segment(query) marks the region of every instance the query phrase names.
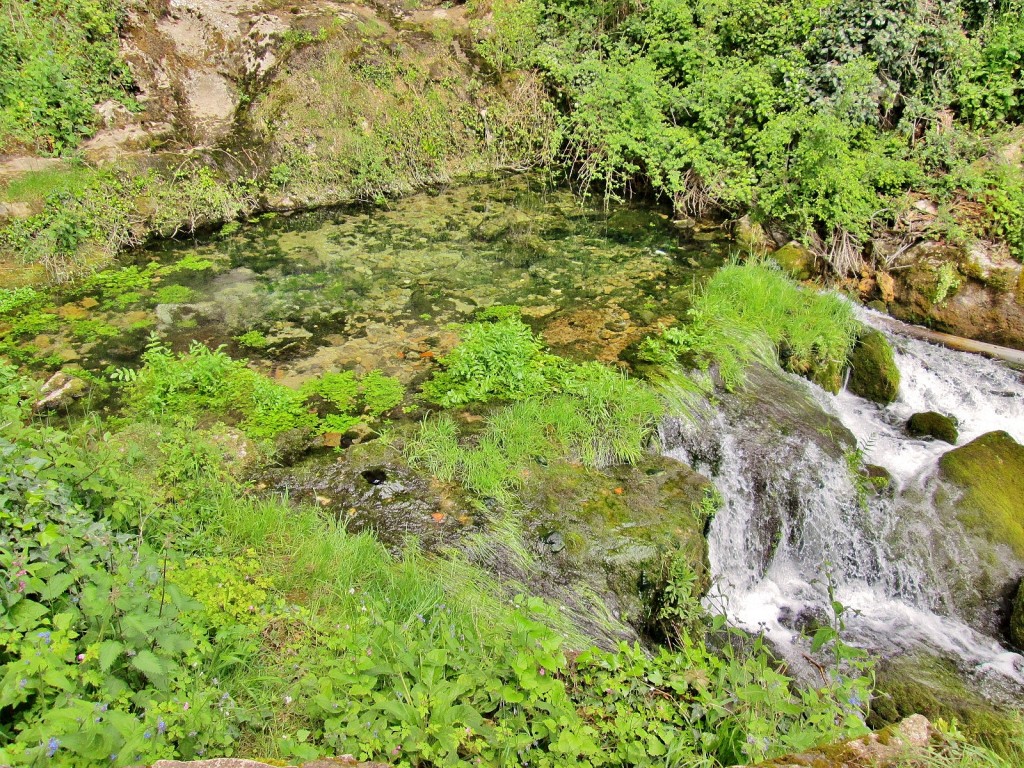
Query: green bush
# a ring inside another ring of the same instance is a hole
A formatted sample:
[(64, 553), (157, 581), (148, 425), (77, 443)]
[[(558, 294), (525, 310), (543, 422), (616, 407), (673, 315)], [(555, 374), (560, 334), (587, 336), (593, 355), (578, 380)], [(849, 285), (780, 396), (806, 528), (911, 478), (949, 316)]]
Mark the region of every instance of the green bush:
[(59, 154), (91, 135), (98, 121), (93, 106), (109, 98), (130, 105), (131, 76), (126, 65), (121, 59), (118, 34), (124, 11), (121, 0), (3, 0), (0, 4), (0, 153), (23, 147), (39, 152)]
[(436, 374), (422, 387), (423, 397), (447, 408), (473, 402), (488, 402), (492, 400), (517, 400), (551, 391), (560, 379), (565, 367), (564, 361), (544, 351), (543, 345), (518, 317), (509, 317), (493, 322), (476, 322), (465, 325), (460, 332), (460, 344), (450, 353), (438, 361), (444, 369)]

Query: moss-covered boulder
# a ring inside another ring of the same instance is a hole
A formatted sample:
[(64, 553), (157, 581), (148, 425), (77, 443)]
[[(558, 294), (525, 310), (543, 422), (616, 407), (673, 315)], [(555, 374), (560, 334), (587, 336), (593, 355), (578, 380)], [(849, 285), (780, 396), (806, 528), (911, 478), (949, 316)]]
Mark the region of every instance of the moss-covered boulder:
[(1017, 591), (1011, 614), (1009, 630), (1009, 636), (1012, 643), (1019, 649), (1024, 649), (1024, 582), (1022, 582)]
[(951, 660), (923, 654), (891, 658), (880, 662), (876, 669), (876, 696), (873, 700), (868, 725), (876, 729), (896, 723), (913, 714), (921, 714), (933, 721), (940, 719), (948, 721), (955, 720), (963, 733), (969, 738), (989, 744), (997, 750), (1008, 751), (1020, 734), (1010, 707), (999, 706), (973, 687)]
[(963, 492), (959, 502), (959, 518), (969, 532), (993, 543), (1007, 545), (1018, 558), (1024, 559), (1024, 446), (1019, 444), (1005, 431), (995, 431), (981, 436), (961, 447), (947, 452), (940, 458), (940, 468), (943, 478), (957, 486)]
[(954, 417), (931, 411), (917, 413), (911, 416), (906, 425), (907, 431), (912, 437), (931, 437), (955, 445), (958, 439), (958, 423)]
[(797, 280), (807, 280), (812, 278), (816, 271), (816, 260), (813, 252), (799, 243), (792, 241), (771, 253), (769, 257), (777, 263), (792, 277)]
[(848, 383), (848, 389), (859, 396), (883, 405), (892, 403), (899, 394), (900, 374), (896, 365), (892, 348), (884, 334), (877, 330), (869, 329), (860, 336), (850, 356), (849, 362), (851, 371)]
[[(617, 466), (598, 470), (558, 461), (529, 472), (519, 493), (525, 508), (524, 535), (534, 555), (537, 571), (530, 578), (531, 586), (566, 606), (590, 637), (614, 639), (616, 625), (627, 624), (644, 633), (650, 626), (652, 608), (674, 562), (693, 574), (694, 600), (709, 587), (709, 570), (704, 529), (713, 511), (712, 485), (706, 478), (681, 462), (662, 456), (649, 456), (636, 466)], [(603, 616), (592, 607), (603, 603), (610, 615)]]

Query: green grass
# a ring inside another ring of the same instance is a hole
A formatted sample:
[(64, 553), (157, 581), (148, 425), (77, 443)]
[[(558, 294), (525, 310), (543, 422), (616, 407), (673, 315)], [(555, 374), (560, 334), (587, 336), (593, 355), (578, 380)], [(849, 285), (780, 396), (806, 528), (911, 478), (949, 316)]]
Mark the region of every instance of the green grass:
[(744, 368), (753, 362), (772, 363), (779, 361), (789, 370), (807, 376), (828, 390), (836, 391), (841, 383), (841, 375), (860, 328), (850, 303), (836, 295), (809, 290), (796, 284), (770, 263), (755, 261), (724, 266), (694, 297), (686, 325), (666, 330), (660, 339), (651, 339), (642, 352), (651, 362), (665, 362), (681, 356), (702, 369), (716, 363), (726, 387), (733, 388), (742, 381)]

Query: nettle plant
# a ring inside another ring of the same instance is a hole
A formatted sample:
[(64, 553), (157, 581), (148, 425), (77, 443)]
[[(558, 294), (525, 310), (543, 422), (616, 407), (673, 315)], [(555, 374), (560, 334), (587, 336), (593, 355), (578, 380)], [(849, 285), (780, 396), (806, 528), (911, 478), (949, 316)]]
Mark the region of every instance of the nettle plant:
[(234, 704), (208, 680), (222, 671), (235, 640), (212, 633), (202, 619), (202, 606), (167, 580), (168, 558), (125, 530), (127, 522), (137, 522), (142, 497), (133, 493), (131, 483), (118, 475), (103, 444), (84, 446), (67, 433), (29, 423), (28, 391), (11, 366), (0, 366), (0, 723), (0, 763), (33, 764), (45, 758), (53, 765), (136, 764), (171, 755), (196, 755), (228, 748), (236, 729)]

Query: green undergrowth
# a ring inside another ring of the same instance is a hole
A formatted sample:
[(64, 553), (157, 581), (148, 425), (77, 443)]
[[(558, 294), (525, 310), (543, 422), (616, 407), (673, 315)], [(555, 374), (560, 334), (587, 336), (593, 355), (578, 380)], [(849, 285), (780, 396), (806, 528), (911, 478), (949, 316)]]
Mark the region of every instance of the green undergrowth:
[(27, 173), (3, 190), (2, 199), (28, 201), (36, 212), (27, 218), (16, 218), (0, 227), (0, 256), (24, 265), (42, 265), (51, 281), (61, 283), (76, 279), (110, 263), (117, 254), (141, 244), (153, 235), (168, 237), (191, 233), (201, 227), (241, 217), (254, 210), (261, 187), (253, 175), (233, 179), (216, 169), (191, 159), (175, 169), (162, 172), (126, 164), (100, 168), (83, 167), (56, 173), (48, 171)]
[(195, 341), (187, 353), (177, 354), (161, 343), (153, 340), (142, 357), (142, 367), (138, 369), (119, 369), (113, 376), (124, 383), (131, 417), (144, 420), (174, 420), (219, 417), (237, 425), (248, 436), (256, 440), (272, 441), (285, 433), (345, 432), (361, 423), (375, 423), (404, 399), (404, 388), (397, 380), (374, 370), (358, 378), (351, 372), (327, 373), (308, 381), (298, 390), (287, 387), (249, 368), (245, 359), (235, 360), (221, 349), (212, 350)]
[(769, 263), (757, 261), (724, 266), (695, 294), (685, 325), (675, 327), (645, 341), (640, 350), (640, 358), (650, 363), (671, 364), (680, 359), (702, 370), (715, 363), (725, 387), (732, 390), (742, 382), (744, 369), (753, 362), (780, 363), (788, 370), (804, 375), (830, 391), (837, 391), (842, 382), (842, 373), (860, 329), (851, 304), (837, 295), (813, 291), (797, 285)]
[(914, 200), (911, 192), (932, 197), (943, 212), (930, 226), (937, 237), (967, 231), (974, 237), (996, 237), (1024, 258), (1019, 239), (1024, 213), (1019, 163), (1001, 160), (1000, 149), (1020, 141), (1013, 133), (1023, 122), (1024, 7), (1016, 0), (1001, 3), (823, 0), (714, 2), (678, 0), (623, 6), (603, 1), (521, 0), (493, 3), (492, 33), (477, 48), (496, 71), (520, 68), (543, 72), (562, 110), (560, 128), (565, 139), (562, 159), (585, 190), (618, 198), (645, 187), (670, 203), (679, 215), (700, 216), (716, 209), (737, 215), (748, 210), (754, 219), (807, 243), (839, 274), (856, 273), (872, 239), (891, 230), (912, 229), (903, 214)]
[(61, 430), (30, 415), (37, 386), (5, 365), (0, 368), (0, 602), (0, 761), (10, 765), (117, 766), (242, 754), (286, 762), (342, 754), (413, 768), (454, 765), (639, 766), (723, 766), (754, 761), (861, 733), (869, 678), (836, 666), (825, 688), (803, 688), (779, 671), (763, 646), (742, 641), (709, 647), (698, 632), (676, 638), (674, 649), (590, 648), (554, 606), (513, 592), (461, 558), (423, 555), (412, 540), (401, 553), (388, 552), (370, 533), (350, 534), (339, 519), (274, 497), (257, 498), (235, 479), (238, 457), (225, 432), (198, 429), (186, 422), (131, 422), (112, 433), (93, 417)]
[(132, 106), (130, 71), (120, 55), (119, 30), (124, 18), (124, 4), (119, 0), (35, 0), (31, 2), (3, 0), (0, 6), (0, 153), (23, 149), (49, 154), (59, 154), (91, 135), (99, 120), (92, 106), (109, 99)]
[(485, 319), (462, 326), (459, 345), (439, 361), (441, 367), (422, 387), (423, 398), (450, 408), (476, 402), (513, 401), (488, 415), (486, 429), (468, 439), (460, 439), (458, 423), (448, 412), (427, 417), (404, 449), (410, 462), (444, 481), (460, 480), (470, 489), (484, 496), (508, 500), (532, 464), (560, 459), (578, 462), (589, 467), (602, 467), (617, 463), (634, 463), (641, 458), (665, 410), (665, 402), (650, 385), (595, 362), (578, 364), (548, 352), (511, 307), (509, 312), (485, 313)]

